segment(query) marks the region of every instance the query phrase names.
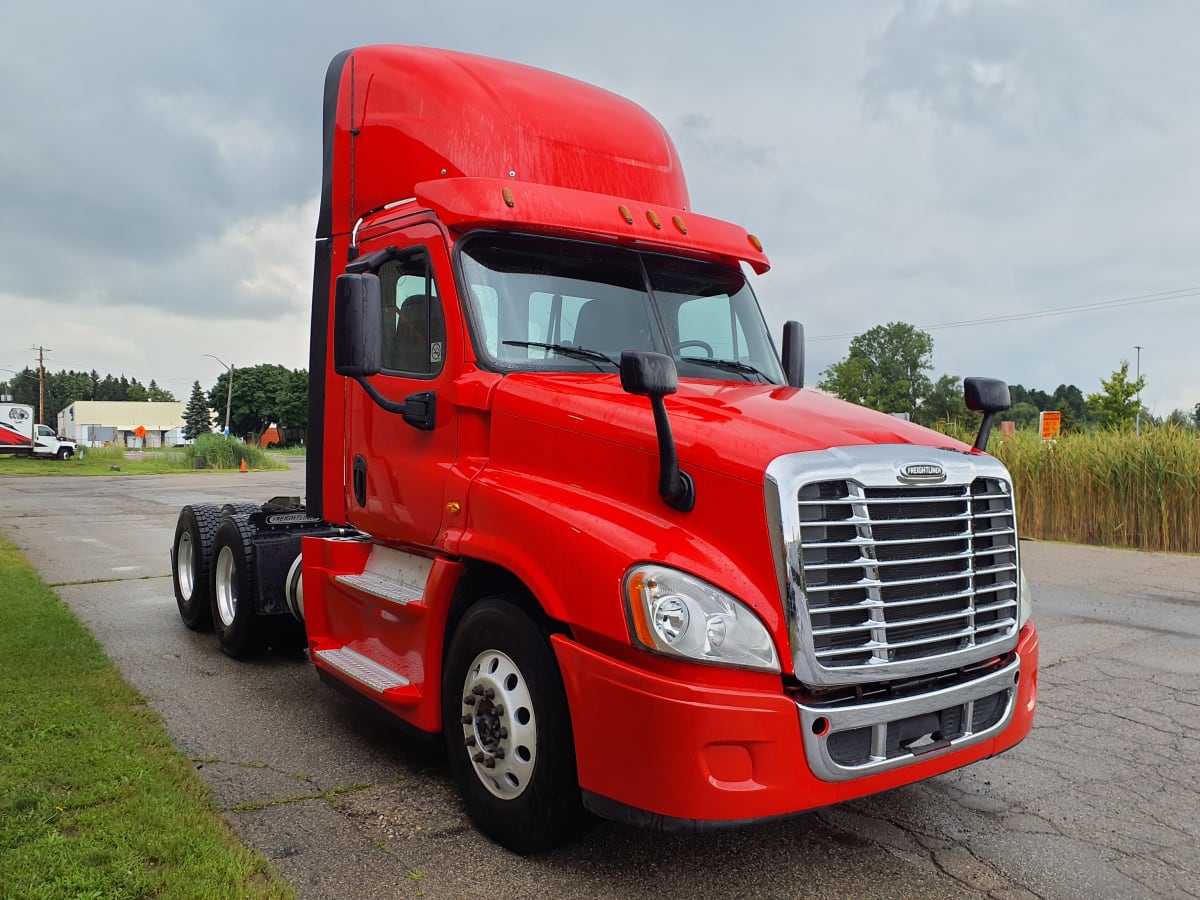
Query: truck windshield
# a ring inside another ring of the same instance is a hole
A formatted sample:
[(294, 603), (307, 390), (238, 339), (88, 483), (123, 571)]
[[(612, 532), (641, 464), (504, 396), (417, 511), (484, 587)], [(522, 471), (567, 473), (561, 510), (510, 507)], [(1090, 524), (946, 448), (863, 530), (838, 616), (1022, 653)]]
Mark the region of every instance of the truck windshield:
[(564, 239), (490, 232), (464, 240), (459, 256), (477, 353), (484, 363), (501, 370), (616, 371), (623, 349), (652, 350), (673, 356), (681, 377), (782, 384), (785, 378), (750, 285), (738, 269), (683, 258)]

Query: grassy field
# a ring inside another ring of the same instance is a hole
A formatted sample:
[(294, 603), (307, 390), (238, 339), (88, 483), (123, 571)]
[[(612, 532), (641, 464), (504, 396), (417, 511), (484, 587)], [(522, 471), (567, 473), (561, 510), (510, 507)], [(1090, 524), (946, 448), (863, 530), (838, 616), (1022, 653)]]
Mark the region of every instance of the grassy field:
[(194, 446), (130, 451), (123, 447), (83, 448), (72, 459), (64, 460), (0, 456), (0, 475), (78, 475), (83, 476), (163, 474), (238, 469), (243, 458), (250, 470), (286, 469), (288, 451), (269, 451), (218, 435), (202, 437)]
[(1044, 442), (1033, 432), (1022, 432), (1003, 441), (992, 440), (989, 449), (1009, 467), (1014, 479), (1020, 528), (1024, 536), (1068, 542), (1161, 551), (1200, 553), (1200, 442), (1193, 431), (1159, 426), (1138, 437), (1131, 433), (1098, 432), (1068, 434), (1053, 442)]
[(95, 641), (9, 543), (0, 539), (0, 617), (5, 637), (0, 670), (0, 898), (291, 897), (292, 890), (232, 835), (191, 763), (173, 747), (159, 719), (106, 658)]

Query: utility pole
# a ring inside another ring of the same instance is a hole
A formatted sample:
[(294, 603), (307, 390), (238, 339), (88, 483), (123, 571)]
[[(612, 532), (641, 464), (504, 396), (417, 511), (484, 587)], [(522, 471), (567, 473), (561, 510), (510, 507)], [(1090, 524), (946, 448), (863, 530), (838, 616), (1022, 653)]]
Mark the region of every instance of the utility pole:
[(1135, 345), (1137, 356), (1135, 381), (1138, 385), (1137, 401), (1138, 405), (1135, 420), (1135, 435), (1140, 437), (1140, 416), (1142, 405), (1141, 398), (1140, 375), (1140, 353), (1143, 348), (1141, 345)]
[(227, 400), (224, 433), (228, 437), (230, 433), (230, 419), (232, 392), (232, 388), (234, 372), (234, 366), (226, 363), (217, 357), (211, 354), (203, 354), (204, 356), (214, 359), (228, 370), (228, 381)]
[(45, 397), (45, 377), (44, 354), (48, 350), (43, 347), (37, 346), (32, 348), (39, 351), (39, 368), (38, 372), (39, 390), (39, 405), (38, 422), (42, 424), (46, 424), (44, 419)]

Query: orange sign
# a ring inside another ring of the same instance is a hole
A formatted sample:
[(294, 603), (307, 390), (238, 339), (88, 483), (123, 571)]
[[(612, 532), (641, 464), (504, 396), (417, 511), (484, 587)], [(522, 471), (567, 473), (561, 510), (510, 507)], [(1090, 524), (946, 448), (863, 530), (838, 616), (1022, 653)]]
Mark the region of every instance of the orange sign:
[(139, 438), (144, 438), (147, 433), (147, 429), (143, 426), (139, 425), (134, 431), (134, 434)]
[(1061, 430), (1061, 413), (1058, 411), (1041, 411), (1039, 419), (1040, 432), (1042, 439), (1047, 440), (1055, 439), (1059, 437)]

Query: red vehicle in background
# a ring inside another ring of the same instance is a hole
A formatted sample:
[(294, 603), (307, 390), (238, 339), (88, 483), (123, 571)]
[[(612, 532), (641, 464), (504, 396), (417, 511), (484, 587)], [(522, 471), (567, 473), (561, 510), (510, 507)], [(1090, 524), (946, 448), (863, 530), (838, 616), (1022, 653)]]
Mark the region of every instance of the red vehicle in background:
[(734, 825), (787, 815), (927, 778), (1007, 750), (1030, 732), (1036, 699), (1037, 637), (1020, 568), (1011, 476), (983, 451), (992, 417), (1009, 403), (1003, 382), (967, 379), (967, 404), (986, 413), (976, 446), (802, 388), (802, 329), (788, 322), (778, 353), (745, 273), (768, 269), (760, 241), (739, 227), (693, 213), (677, 154), (663, 127), (642, 108), (596, 87), (520, 65), (422, 47), (362, 47), (335, 57), (325, 79), (323, 184), (313, 290), (307, 495), (258, 505), (186, 506), (171, 549), (179, 610), (189, 628), (215, 628), (225, 653), (241, 659), (274, 647), (306, 646), (318, 673), (423, 732), (443, 735), (454, 774), (477, 827), (515, 852), (538, 852), (573, 838), (591, 814), (683, 831)]

